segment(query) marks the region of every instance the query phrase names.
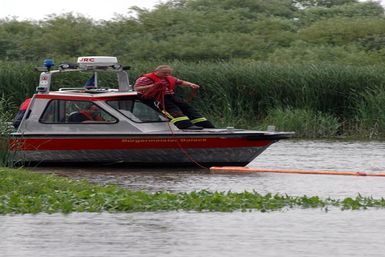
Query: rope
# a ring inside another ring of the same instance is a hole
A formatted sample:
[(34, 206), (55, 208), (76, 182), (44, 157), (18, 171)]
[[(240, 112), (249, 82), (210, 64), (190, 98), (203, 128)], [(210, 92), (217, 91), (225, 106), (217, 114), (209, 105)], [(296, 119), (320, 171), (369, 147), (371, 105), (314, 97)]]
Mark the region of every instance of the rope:
[[(168, 118), (171, 118), (168, 116), (172, 116), (165, 110), (165, 90), (159, 87), (156, 89), (160, 91), (156, 92), (152, 92), (154, 96), (155, 95), (158, 96), (156, 100), (158, 100), (159, 104), (156, 104), (157, 108)], [(182, 153), (193, 163), (199, 167), (203, 169), (208, 169), (210, 168), (206, 167), (195, 160), (192, 157), (182, 146), (181, 143), (176, 135), (172, 129), (169, 122), (168, 121), (168, 126), (171, 133), (176, 140), (178, 146)], [(195, 88), (193, 91), (192, 89), (192, 93), (191, 100), (196, 95), (197, 91)]]
[[(194, 160), (191, 156), (182, 146), (179, 140), (179, 138), (175, 137), (177, 144), (179, 148), (190, 161), (199, 167), (203, 169), (205, 169), (209, 170), (209, 168), (205, 166)], [(172, 135), (175, 136), (175, 134), (171, 127), (169, 122), (167, 123)]]

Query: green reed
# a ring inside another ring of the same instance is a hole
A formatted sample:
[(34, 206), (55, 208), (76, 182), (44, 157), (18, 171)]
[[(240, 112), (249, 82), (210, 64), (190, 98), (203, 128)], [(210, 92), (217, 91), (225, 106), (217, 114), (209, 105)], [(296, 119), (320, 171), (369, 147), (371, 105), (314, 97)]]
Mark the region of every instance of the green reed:
[(162, 192), (152, 193), (140, 191), (131, 191), (115, 186), (104, 186), (94, 185), (84, 181), (77, 181), (51, 175), (41, 174), (19, 169), (0, 168), (0, 214), (31, 213), (54, 213), (59, 212), (63, 213), (78, 212), (121, 212), (174, 211), (178, 210), (191, 211), (207, 211), (224, 212), (257, 210), (261, 212), (279, 210), (290, 208), (322, 208), (326, 210), (332, 206), (344, 209), (365, 209), (370, 207), (385, 208), (385, 200), (358, 196), (354, 198), (337, 199), (322, 199), (316, 196), (292, 196), (268, 193), (264, 195), (254, 192), (212, 192), (205, 190), (186, 193), (178, 193)]
[(9, 167), (13, 166), (13, 160), (12, 162), (13, 153), (10, 151), (8, 142), (10, 135), (14, 128), (13, 129), (12, 123), (14, 114), (13, 113), (10, 101), (9, 101), (3, 96), (1, 96), (0, 99), (0, 167)]
[[(233, 126), (247, 128), (257, 128), (272, 120), (271, 115), (277, 120), (288, 118), (288, 111), (276, 112), (273, 115), (271, 110), (290, 110), (302, 113), (303, 123), (308, 124), (314, 123), (318, 119), (325, 120), (324, 125), (331, 127), (322, 129), (321, 135), (332, 136), (338, 126), (338, 134), (353, 135), (362, 135), (362, 130), (366, 130), (365, 135), (376, 137), (384, 137), (384, 133), (369, 131), (377, 131), (378, 122), (373, 119), (363, 118), (363, 112), (368, 112), (364, 115), (374, 116), (379, 112), (372, 108), (367, 109), (362, 103), (368, 101), (367, 92), (374, 90), (385, 91), (385, 68), (380, 66), (352, 66), (322, 63), (316, 64), (276, 64), (242, 60), (225, 62), (207, 62), (191, 63), (175, 61), (166, 63), (175, 68), (174, 74), (179, 78), (197, 83), (201, 86), (199, 93), (192, 103), (218, 126)], [(32, 67), (40, 65), (35, 63), (0, 62), (0, 90), (18, 105), (27, 97), (33, 94), (38, 82), (39, 73), (33, 71)], [(82, 87), (89, 75), (83, 74), (66, 74), (54, 76), (53, 88), (69, 86)], [(132, 62), (120, 60), (124, 64), (131, 65), (130, 78), (132, 85), (138, 76), (152, 70), (158, 65), (165, 63), (160, 61), (138, 62)], [(286, 122), (284, 128), (289, 127), (295, 131), (301, 131), (305, 128), (314, 128), (294, 120)], [(101, 76), (101, 84), (111, 87), (117, 87), (113, 77)], [(301, 136), (317, 136), (313, 130), (305, 133), (300, 132)], [(177, 92), (186, 95), (190, 94), (186, 88)]]
[[(326, 119), (325, 125), (330, 124), (329, 133), (336, 130), (336, 122), (340, 123), (339, 133), (349, 130), (346, 126), (353, 126), (357, 119), (356, 100), (363, 98), (360, 92), (385, 85), (385, 71), (383, 67), (367, 66), (347, 66), (326, 64), (308, 65), (284, 64), (280, 65), (265, 63), (239, 61), (237, 62), (200, 63), (194, 65), (178, 64), (177, 71), (181, 73), (181, 77), (195, 81), (201, 85), (200, 98), (196, 99), (196, 105), (207, 113), (213, 116), (216, 122), (220, 124), (229, 124), (237, 126), (257, 127), (271, 114), (271, 110), (279, 109), (286, 110), (300, 110), (304, 113), (314, 113), (306, 116), (314, 121), (314, 115), (319, 116), (321, 120)], [(293, 130), (302, 130), (303, 125), (299, 124)], [(287, 117), (287, 113), (281, 112), (283, 118)], [(312, 120), (305, 120), (305, 123), (312, 123)], [(275, 113), (276, 118), (280, 113)], [(306, 134), (315, 134), (311, 132)]]
[(369, 138), (374, 138), (385, 137), (385, 114), (384, 110), (385, 102), (385, 87), (378, 87), (373, 89), (368, 89), (359, 94), (361, 96), (357, 102), (356, 106), (357, 116), (357, 131), (361, 131), (361, 134)]
[(7, 101), (12, 102), (16, 105), (20, 104), (24, 99), (30, 97), (34, 93), (35, 89), (38, 85), (39, 78), (39, 74), (33, 70), (35, 66), (33, 63), (22, 62), (8, 61), (0, 61), (0, 95), (5, 96)]
[(266, 129), (267, 125), (274, 124), (276, 130), (283, 131), (295, 131), (297, 137), (308, 138), (329, 138), (337, 135), (339, 130), (340, 126), (338, 119), (329, 114), (325, 114), (320, 112), (316, 112), (311, 110), (301, 109), (284, 109), (278, 108), (267, 111), (269, 112), (266, 117), (259, 126), (260, 129)]

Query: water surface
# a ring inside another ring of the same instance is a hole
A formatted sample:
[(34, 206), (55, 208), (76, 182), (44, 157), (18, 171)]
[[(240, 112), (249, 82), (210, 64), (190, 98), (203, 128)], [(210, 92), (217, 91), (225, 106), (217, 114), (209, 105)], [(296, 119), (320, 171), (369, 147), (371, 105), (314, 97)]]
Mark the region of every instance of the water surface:
[[(295, 208), (263, 213), (257, 211), (224, 213), (212, 212), (183, 212), (121, 213), (75, 213), (67, 215), (60, 214), (12, 215), (0, 216), (0, 256), (59, 256), (63, 257), (88, 256), (92, 257), (117, 256), (198, 256), (220, 257), (233, 256), (283, 256), (287, 257), (338, 256), (384, 256), (385, 248), (385, 209), (374, 209), (355, 211), (343, 211), (334, 207), (328, 210)], [(86, 179), (94, 183), (105, 184), (116, 184), (132, 190), (186, 192), (205, 189), (212, 191), (256, 191), (260, 193), (286, 193), (290, 195), (314, 195), (337, 198), (354, 197), (359, 193), (365, 196), (384, 197), (385, 177), (369, 177), (318, 175), (280, 174), (269, 173), (255, 174), (211, 174), (201, 169), (142, 169), (122, 167), (46, 167), (35, 169), (41, 172), (51, 172), (76, 179)], [(385, 172), (385, 142), (307, 141), (299, 141), (289, 140), (276, 143), (249, 165), (253, 167), (376, 172)]]
[(51, 215), (43, 214), (33, 215), (0, 216), (0, 244), (1, 256), (14, 257), (24, 256), (67, 257), (87, 256), (91, 257), (152, 256), (194, 256), (227, 257), (240, 256), (244, 257), (265, 256), (305, 257), (320, 256), (383, 256), (385, 249), (383, 228), (385, 224), (385, 214), (384, 210), (348, 211), (333, 210), (326, 213), (318, 209), (295, 210), (266, 213), (255, 212), (247, 213), (216, 213), (172, 212), (120, 214), (108, 214), (76, 213), (68, 215), (55, 214)]
[[(207, 171), (198, 168), (162, 169), (145, 169), (103, 166), (101, 167), (75, 167), (69, 168), (45, 167), (44, 171), (53, 171), (58, 174), (78, 179), (83, 178), (96, 183), (105, 184), (116, 184), (132, 190), (183, 192), (188, 192), (196, 190), (225, 191), (241, 192), (254, 190), (260, 193), (286, 193), (290, 195), (314, 195), (337, 198), (355, 196), (359, 193), (364, 196), (383, 197), (385, 178), (345, 176), (317, 175), (282, 174), (272, 173), (238, 174), (211, 174)], [(289, 169), (322, 170), (378, 172), (385, 172), (385, 142), (358, 142), (336, 141), (300, 141), (288, 140), (275, 143), (251, 163), (249, 167), (269, 168), (276, 169), (280, 168)]]

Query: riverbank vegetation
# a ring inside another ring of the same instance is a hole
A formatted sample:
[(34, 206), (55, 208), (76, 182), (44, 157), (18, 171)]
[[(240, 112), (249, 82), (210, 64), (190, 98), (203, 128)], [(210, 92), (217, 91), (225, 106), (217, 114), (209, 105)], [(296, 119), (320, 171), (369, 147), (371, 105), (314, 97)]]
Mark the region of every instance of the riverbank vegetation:
[(35, 173), (23, 170), (0, 168), (0, 214), (50, 213), (91, 212), (135, 212), (158, 211), (215, 211), (224, 212), (257, 210), (262, 212), (280, 210), (291, 208), (322, 208), (326, 210), (331, 207), (354, 210), (374, 207), (379, 208), (385, 208), (385, 200), (358, 196), (354, 198), (336, 199), (322, 199), (318, 197), (278, 195), (269, 194), (263, 195), (256, 192), (244, 192), (240, 193), (230, 192), (218, 192), (200, 191), (185, 193), (175, 193), (163, 192), (151, 193), (139, 191), (134, 192), (115, 186), (105, 186), (93, 185), (85, 181), (77, 181), (51, 175)]
[[(38, 82), (38, 75), (32, 68), (40, 65), (44, 58), (53, 58), (58, 63), (67, 61), (74, 62), (77, 56), (96, 55), (108, 55), (117, 56), (120, 62), (131, 66), (131, 80), (161, 64), (167, 63), (175, 67), (175, 76), (200, 84), (202, 89), (192, 103), (219, 126), (229, 126), (264, 129), (269, 125), (275, 125), (277, 130), (293, 130), (302, 138), (327, 138), (344, 137), (368, 139), (385, 139), (385, 116), (383, 110), (385, 102), (385, 22), (384, 9), (379, 3), (370, 1), (362, 2), (355, 0), (270, 0), (237, 1), (229, 0), (172, 0), (157, 6), (151, 10), (135, 8), (108, 21), (98, 21), (76, 14), (52, 15), (41, 21), (22, 21), (12, 18), (0, 20), (0, 91), (12, 104), (13, 113), (23, 100), (33, 94)], [(54, 86), (84, 85), (87, 76), (79, 77), (67, 75), (55, 78)], [(115, 86), (110, 78), (100, 78), (109, 86)]]
[(11, 122), (14, 116), (14, 114), (12, 110), (12, 103), (3, 96), (1, 97), (0, 98), (0, 167), (13, 167), (13, 154), (11, 150), (10, 152), (8, 141), (10, 134), (13, 129)]
[[(228, 62), (208, 62), (190, 63), (175, 61), (169, 63), (175, 67), (175, 75), (202, 85), (199, 94), (192, 103), (220, 127), (232, 126), (245, 128), (264, 129), (269, 125), (275, 125), (277, 130), (295, 131), (298, 138), (325, 138), (346, 137), (366, 139), (380, 139), (385, 137), (385, 118), (383, 108), (385, 104), (385, 67), (379, 66), (348, 66), (337, 64), (276, 64), (261, 62), (239, 60)], [(18, 69), (3, 64), (0, 70), (0, 85), (0, 91), (7, 96), (8, 101), (19, 103), (25, 98), (33, 94), (38, 80), (38, 72), (32, 72), (32, 63), (18, 63)], [(74, 75), (63, 74), (54, 78), (53, 88), (66, 87), (73, 85), (83, 85), (87, 78), (86, 74)], [(156, 62), (134, 62), (130, 77), (135, 78), (155, 66)], [(101, 82), (110, 87), (116, 87), (112, 78), (106, 77)], [(188, 95), (189, 91), (181, 91), (180, 94)], [(16, 103), (12, 109), (16, 110)]]

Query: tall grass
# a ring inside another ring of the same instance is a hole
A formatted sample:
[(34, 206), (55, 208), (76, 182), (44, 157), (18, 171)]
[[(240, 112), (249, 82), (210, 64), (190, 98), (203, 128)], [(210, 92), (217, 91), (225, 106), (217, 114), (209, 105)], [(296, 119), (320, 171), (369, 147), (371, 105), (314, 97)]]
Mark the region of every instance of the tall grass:
[(315, 112), (310, 110), (302, 109), (279, 109), (273, 109), (269, 111), (266, 117), (259, 126), (261, 130), (262, 129), (266, 129), (267, 125), (274, 124), (277, 130), (284, 131), (295, 131), (298, 137), (311, 138), (329, 138), (337, 135), (340, 125), (337, 119), (330, 115), (319, 112)]
[[(377, 123), (361, 123), (363, 112), (378, 112), (372, 109), (365, 110), (365, 106), (359, 107), (358, 102), (366, 101), (364, 92), (375, 90), (385, 91), (385, 68), (380, 66), (351, 66), (321, 63), (317, 64), (276, 64), (243, 60), (227, 62), (205, 62), (191, 63), (176, 61), (167, 63), (175, 68), (174, 75), (182, 79), (194, 82), (201, 86), (198, 97), (192, 103), (218, 126), (255, 127), (264, 122), (267, 117), (272, 115), (271, 110), (279, 109), (284, 110), (306, 110), (307, 114), (303, 113), (303, 122), (312, 123), (315, 115), (322, 119), (330, 120), (330, 127), (326, 133), (332, 136), (336, 126), (335, 121), (340, 122), (338, 133), (347, 134), (358, 134), (357, 129), (374, 130)], [(17, 105), (33, 93), (37, 85), (39, 74), (32, 69), (37, 63), (0, 62), (0, 91)], [(158, 61), (138, 62), (119, 60), (124, 64), (131, 65), (130, 78), (132, 84), (142, 74), (151, 71), (159, 64), (165, 64)], [(88, 75), (82, 74), (66, 74), (62, 76), (54, 76), (54, 88), (61, 86), (82, 86)], [(100, 77), (106, 86), (116, 87), (113, 77)], [(281, 119), (287, 118), (288, 113), (282, 112), (276, 112), (274, 116), (282, 115)], [(188, 94), (188, 90), (182, 89), (179, 93)], [(317, 135), (313, 131), (302, 135)], [(380, 133), (374, 133), (378, 136), (385, 136)]]
[(3, 95), (9, 103), (15, 103), (15, 106), (19, 104), (26, 98), (30, 97), (35, 90), (38, 84), (39, 80), (39, 74), (33, 70), (36, 65), (32, 63), (25, 62), (5, 61), (0, 61), (0, 95)]
[(0, 99), (0, 167), (8, 167), (13, 166), (12, 158), (14, 154), (10, 151), (8, 142), (10, 134), (13, 129), (12, 124), (11, 125), (13, 118), (13, 113), (11, 110), (10, 106), (10, 102), (4, 98), (4, 96), (3, 95)]
[[(311, 65), (284, 64), (278, 65), (267, 63), (261, 63), (240, 61), (236, 62), (200, 63), (187, 67), (183, 65), (177, 69), (185, 78), (196, 81), (202, 85), (201, 94), (197, 106), (204, 108), (204, 112), (213, 115), (215, 121), (221, 124), (232, 122), (231, 125), (253, 127), (272, 119), (271, 114), (278, 123), (276, 127), (293, 128), (302, 137), (333, 136), (350, 133), (357, 134), (356, 127), (356, 100), (362, 98), (361, 92), (385, 85), (385, 68), (377, 66), (370, 66), (360, 67), (325, 64)], [(294, 120), (286, 120), (284, 127), (281, 120), (296, 116), (297, 123), (294, 127)], [(270, 111), (277, 110), (293, 110), (288, 112)], [(322, 121), (322, 127), (316, 128), (319, 121)]]
[(357, 102), (356, 110), (357, 112), (357, 131), (361, 131), (359, 133), (365, 137), (372, 138), (381, 138), (385, 137), (385, 88), (375, 88), (373, 89), (368, 89), (363, 92), (359, 94), (361, 96)]

